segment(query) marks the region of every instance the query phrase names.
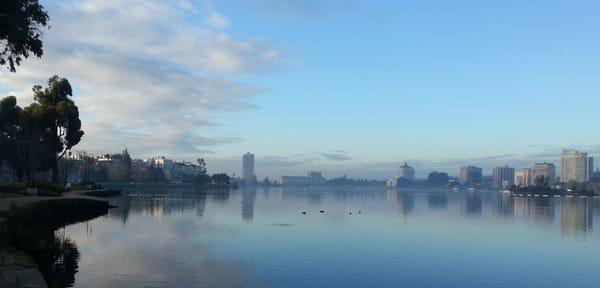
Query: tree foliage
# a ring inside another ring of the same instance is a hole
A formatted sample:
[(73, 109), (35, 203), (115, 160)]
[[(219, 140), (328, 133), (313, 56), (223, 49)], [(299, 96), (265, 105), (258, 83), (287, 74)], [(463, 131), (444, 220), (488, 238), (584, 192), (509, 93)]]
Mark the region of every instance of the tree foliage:
[(434, 171), (428, 174), (428, 184), (432, 186), (443, 186), (447, 185), (449, 181), (449, 177), (447, 173)]
[(15, 153), (14, 149), (16, 139), (19, 132), (19, 118), (22, 112), (21, 108), (17, 104), (16, 96), (8, 96), (0, 100), (0, 161), (7, 160), (11, 154)]
[(2, 148), (1, 159), (5, 159), (16, 170), (20, 179), (23, 172), (31, 182), (35, 171), (44, 171), (52, 168), (54, 182), (58, 180), (58, 162), (65, 154), (69, 150), (80, 141), (83, 134), (78, 108), (70, 98), (72, 91), (68, 81), (53, 75), (48, 82), (48, 87), (44, 89), (40, 86), (34, 86), (33, 90), (35, 102), (22, 109), (17, 106), (15, 96), (5, 97), (0, 104), (0, 144)]
[(230, 183), (230, 176), (224, 173), (216, 173), (218, 174), (213, 174), (211, 177), (212, 182), (217, 185), (229, 185)]
[(0, 3), (0, 65), (7, 65), (10, 71), (15, 72), (16, 68), (24, 58), (28, 58), (31, 54), (41, 58), (43, 52), (43, 44), (41, 38), (42, 34), (42, 28), (47, 26), (49, 18), (42, 5), (38, 4), (38, 0), (2, 0)]
[[(40, 129), (39, 134), (39, 138), (45, 152), (43, 159), (42, 169), (52, 169), (54, 182), (58, 179), (57, 161), (64, 157), (65, 153), (74, 146), (79, 143), (84, 133), (81, 129), (81, 123), (78, 108), (70, 98), (72, 95), (72, 89), (68, 80), (57, 76), (54, 76), (49, 79), (47, 88), (37, 85), (33, 87), (34, 97), (35, 103), (24, 109), (24, 114), (33, 121), (37, 121), (32, 129)], [(28, 112), (28, 107), (32, 110), (30, 114)]]

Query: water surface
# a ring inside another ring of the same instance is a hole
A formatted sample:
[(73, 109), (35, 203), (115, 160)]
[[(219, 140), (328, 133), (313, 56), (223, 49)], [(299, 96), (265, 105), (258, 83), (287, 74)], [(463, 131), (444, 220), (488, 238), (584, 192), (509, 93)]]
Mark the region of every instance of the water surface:
[(201, 192), (184, 189), (148, 187), (126, 189), (124, 197), (111, 199), (119, 208), (110, 210), (108, 215), (90, 221), (69, 226), (56, 232), (76, 246), (80, 254), (74, 287), (595, 287), (600, 281), (600, 218), (600, 199), (584, 198), (510, 198), (495, 192), (422, 192), (390, 191), (383, 188), (351, 188), (332, 187), (284, 189), (280, 188)]

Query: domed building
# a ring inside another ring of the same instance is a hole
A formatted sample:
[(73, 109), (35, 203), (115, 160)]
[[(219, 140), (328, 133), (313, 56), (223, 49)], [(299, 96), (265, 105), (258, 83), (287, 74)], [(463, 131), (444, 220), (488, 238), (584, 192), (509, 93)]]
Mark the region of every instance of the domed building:
[(414, 168), (410, 166), (405, 161), (404, 165), (400, 166), (395, 176), (387, 181), (387, 186), (390, 187), (396, 187), (399, 179), (403, 178), (409, 180), (414, 181), (415, 179), (415, 172)]
[(399, 169), (396, 174), (396, 178), (404, 178), (410, 180), (415, 180), (415, 170), (405, 162), (403, 166), (399, 167)]

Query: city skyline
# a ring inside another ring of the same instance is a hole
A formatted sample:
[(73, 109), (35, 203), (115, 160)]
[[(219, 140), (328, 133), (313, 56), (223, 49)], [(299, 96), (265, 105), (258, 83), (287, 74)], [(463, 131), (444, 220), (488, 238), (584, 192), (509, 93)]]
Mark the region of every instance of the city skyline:
[[(474, 164), (488, 171), (496, 166), (529, 167), (535, 162), (559, 162), (562, 149), (577, 149), (597, 158), (600, 154), (600, 136), (586, 130), (587, 117), (597, 112), (598, 102), (595, 72), (600, 63), (596, 56), (600, 42), (594, 35), (600, 3), (584, 2), (575, 10), (569, 2), (549, 1), (545, 6), (509, 0), (498, 6), (467, 1), (422, 3), (383, 1), (371, 6), (355, 1), (284, 1), (277, 5), (267, 0), (237, 1), (71, 1), (41, 1), (51, 14), (51, 29), (45, 32), (44, 59), (29, 58), (20, 65), (18, 73), (0, 72), (0, 94), (15, 94), (22, 105), (31, 101), (31, 84), (44, 84), (49, 75), (57, 74), (73, 81), (74, 98), (79, 104), (85, 135), (77, 148), (98, 154), (128, 148), (141, 157), (164, 155), (188, 161), (201, 157), (207, 159), (215, 171), (240, 174), (238, 156), (249, 150), (261, 156), (258, 176), (301, 175), (317, 167), (328, 175), (348, 175), (384, 179), (405, 160), (413, 164), (420, 179), (433, 169), (456, 175), (455, 167)], [(569, 131), (578, 137), (561, 137), (556, 131)]]
[[(422, 166), (415, 170), (407, 161), (397, 163), (393, 162), (387, 163), (377, 169), (384, 171), (381, 177), (372, 177), (365, 174), (337, 174), (327, 170), (326, 167), (312, 166), (307, 166), (305, 170), (299, 170), (286, 174), (279, 165), (272, 167), (262, 162), (262, 158), (250, 152), (244, 153), (241, 158), (234, 159), (239, 166), (239, 170), (226, 171), (208, 164), (206, 171), (210, 173), (227, 173), (248, 183), (255, 180), (260, 182), (266, 177), (272, 180), (280, 176), (301, 176), (312, 171), (324, 172), (329, 179), (344, 176), (360, 179), (371, 179), (381, 181), (387, 181), (391, 175), (394, 180), (404, 176), (410, 169), (408, 178), (412, 180), (419, 180), (426, 179), (431, 172), (443, 172), (454, 178), (459, 179), (463, 185), (468, 177), (468, 172), (462, 173), (464, 169), (473, 168), (478, 169), (481, 176), (495, 177), (496, 169), (507, 168), (512, 169), (513, 180), (518, 178), (518, 173), (527, 170), (527, 174), (532, 184), (538, 176), (548, 177), (552, 182), (557, 177), (561, 177), (564, 172), (562, 168), (562, 159), (565, 153), (571, 152), (586, 155), (589, 153), (565, 148), (558, 157), (558, 162), (538, 161), (531, 163), (526, 160), (520, 160), (520, 166), (509, 165), (504, 162), (496, 162), (501, 164), (480, 165), (491, 159), (482, 159), (478, 161), (462, 160), (455, 162), (463, 166), (453, 166), (445, 170)], [(593, 173), (600, 171), (600, 169), (593, 165), (593, 157), (586, 158), (588, 181)], [(78, 151), (72, 154), (75, 158), (81, 153), (91, 156), (104, 157), (115, 153), (88, 154), (84, 151)], [(135, 160), (152, 161), (156, 159), (165, 159), (164, 155), (139, 158), (134, 155)], [(256, 161), (263, 170), (277, 169), (278, 173), (268, 174), (260, 170), (256, 173)], [(192, 163), (184, 159), (170, 159), (169, 161), (180, 163)], [(202, 158), (203, 165), (207, 165)], [(445, 164), (450, 165), (451, 161)]]

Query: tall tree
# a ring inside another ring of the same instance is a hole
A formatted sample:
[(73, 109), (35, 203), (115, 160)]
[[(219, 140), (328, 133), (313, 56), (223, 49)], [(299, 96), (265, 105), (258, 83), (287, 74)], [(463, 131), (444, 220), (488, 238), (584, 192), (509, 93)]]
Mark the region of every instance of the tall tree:
[(27, 58), (32, 54), (40, 58), (43, 53), (43, 44), (41, 39), (42, 33), (42, 28), (47, 26), (49, 18), (42, 5), (38, 4), (38, 0), (2, 0), (0, 3), (0, 65), (7, 65), (9, 70), (13, 72), (17, 71), (15, 67), (19, 65), (23, 58)]
[(8, 96), (0, 100), (0, 162), (5, 161), (16, 170), (18, 179), (22, 181), (23, 173), (23, 168), (18, 161), (19, 152), (16, 150), (20, 147), (18, 142), (22, 133), (20, 121), (22, 110), (17, 104), (16, 96)]
[(17, 142), (16, 148), (17, 160), (16, 169), (22, 169), (27, 177), (29, 186), (35, 183), (35, 172), (49, 169), (47, 164), (49, 156), (46, 143), (49, 132), (47, 128), (48, 124), (52, 118), (53, 111), (49, 107), (41, 105), (38, 103), (32, 103), (31, 105), (24, 108), (20, 116), (20, 132)]
[(40, 141), (44, 148), (45, 154), (42, 160), (42, 169), (52, 169), (53, 181), (58, 182), (58, 161), (64, 157), (65, 153), (75, 145), (79, 143), (84, 133), (81, 129), (81, 123), (78, 108), (70, 97), (72, 96), (72, 89), (68, 80), (57, 76), (53, 76), (48, 81), (48, 87), (43, 89), (40, 85), (33, 86), (34, 98), (35, 102), (30, 107), (41, 110), (37, 115), (43, 130), (39, 132)]

